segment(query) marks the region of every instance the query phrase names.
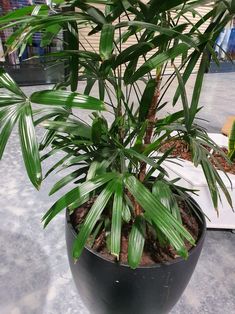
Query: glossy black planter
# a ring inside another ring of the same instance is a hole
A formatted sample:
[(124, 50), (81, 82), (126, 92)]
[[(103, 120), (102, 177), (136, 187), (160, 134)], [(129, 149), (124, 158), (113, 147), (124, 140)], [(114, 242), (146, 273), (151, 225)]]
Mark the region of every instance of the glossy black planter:
[(67, 212), (66, 236), (68, 253), (70, 265), (74, 280), (80, 295), (86, 306), (90, 311), (91, 314), (161, 314), (168, 313), (180, 298), (189, 281), (194, 270), (201, 252), (205, 236), (206, 228), (206, 224), (203, 215), (199, 213), (202, 218), (203, 223), (201, 235), (196, 247), (190, 250), (189, 257), (186, 261), (180, 258), (170, 263), (158, 264), (148, 267), (140, 267), (135, 270), (131, 269), (127, 266), (108, 261), (89, 249), (85, 249), (77, 264), (74, 264), (71, 254), (73, 241), (76, 235), (71, 223)]

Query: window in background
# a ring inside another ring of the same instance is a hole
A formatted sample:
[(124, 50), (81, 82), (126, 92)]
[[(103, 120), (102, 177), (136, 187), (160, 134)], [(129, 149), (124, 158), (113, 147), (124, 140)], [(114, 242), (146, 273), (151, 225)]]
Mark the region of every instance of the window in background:
[(231, 72), (235, 71), (235, 67), (233, 63), (230, 61), (235, 60), (235, 16), (233, 20), (233, 21), (227, 24), (225, 28), (223, 30), (218, 37), (215, 44), (214, 49), (218, 58), (220, 62), (220, 66), (219, 68), (215, 65), (213, 61), (211, 63), (211, 67), (210, 72)]
[[(6, 41), (9, 36), (15, 32), (16, 28), (9, 28), (11, 29), (4, 30), (0, 32), (0, 62), (3, 62), (3, 66), (18, 83), (22, 85), (31, 85), (51, 83), (55, 83), (62, 80), (61, 79), (64, 75), (64, 65), (62, 62), (52, 67), (47, 65), (45, 55), (52, 52), (61, 51), (63, 48), (62, 37), (63, 35), (61, 31), (50, 45), (42, 48), (40, 45), (42, 34), (39, 32), (34, 34), (30, 43), (25, 47), (24, 52), (16, 51), (5, 57), (4, 52), (6, 48)], [(25, 0), (0, 0), (0, 14), (3, 15), (16, 9), (35, 4), (45, 4), (45, 1)], [(41, 58), (31, 58), (38, 54)]]

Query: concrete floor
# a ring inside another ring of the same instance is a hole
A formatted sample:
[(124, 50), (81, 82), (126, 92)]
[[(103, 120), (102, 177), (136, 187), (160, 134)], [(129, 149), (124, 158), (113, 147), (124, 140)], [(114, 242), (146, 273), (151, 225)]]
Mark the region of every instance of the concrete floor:
[[(46, 230), (43, 230), (40, 221), (43, 214), (58, 197), (60, 193), (52, 198), (47, 196), (48, 190), (58, 178), (50, 177), (44, 182), (40, 192), (35, 191), (29, 183), (25, 173), (20, 152), (18, 134), (14, 132), (7, 147), (4, 157), (0, 164), (0, 176), (1, 180), (0, 197), (0, 213), (1, 217), (0, 234), (0, 314), (89, 314), (79, 297), (72, 280), (67, 259), (64, 236), (64, 215), (59, 215)], [(219, 314), (230, 314), (235, 313), (235, 235), (229, 231), (208, 231), (203, 251), (195, 272), (181, 299), (170, 314), (196, 314), (200, 313)], [(235, 74), (207, 74), (200, 103), (206, 106), (201, 114), (201, 116), (211, 121), (207, 124), (209, 131), (218, 131), (224, 123), (227, 115), (235, 114)], [(53, 162), (49, 159), (44, 168), (49, 167)], [(189, 93), (194, 80), (191, 80), (188, 85)], [(171, 98), (172, 90), (166, 98)], [(44, 87), (35, 87), (35, 91)], [(30, 92), (30, 88), (25, 88), (26, 92)], [(172, 111), (169, 106), (166, 111)]]
[[(199, 107), (203, 107), (198, 114), (198, 118), (204, 119), (204, 121), (198, 119), (197, 123), (203, 126), (210, 132), (220, 132), (220, 131), (226, 120), (229, 115), (235, 115), (235, 72), (231, 73), (220, 73), (206, 74), (204, 81), (201, 95), (199, 103)], [(179, 101), (176, 106), (172, 109), (171, 102), (174, 95), (175, 90), (178, 84), (176, 80), (175, 80), (163, 100), (169, 102), (167, 106), (164, 110), (160, 111), (160, 116), (164, 116), (168, 112), (173, 112), (181, 108), (181, 102)], [(187, 93), (189, 104), (191, 100), (196, 76), (194, 74), (186, 85)]]

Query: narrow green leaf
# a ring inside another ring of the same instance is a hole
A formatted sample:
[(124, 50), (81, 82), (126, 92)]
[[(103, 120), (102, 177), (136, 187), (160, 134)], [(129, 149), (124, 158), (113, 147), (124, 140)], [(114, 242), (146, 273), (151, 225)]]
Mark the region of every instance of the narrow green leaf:
[(104, 24), (102, 28), (100, 39), (99, 50), (102, 60), (108, 60), (110, 57), (112, 53), (113, 49), (114, 35), (115, 27), (111, 24)]
[(124, 63), (137, 58), (141, 56), (139, 55), (143, 55), (148, 52), (155, 48), (155, 47), (152, 43), (144, 42), (139, 42), (139, 43), (131, 45), (124, 50), (120, 52), (121, 53), (117, 55), (117, 57), (115, 61), (115, 65), (116, 67)]
[(79, 165), (79, 163), (90, 159), (91, 158), (89, 154), (83, 154), (75, 157), (73, 157), (65, 162), (64, 165), (65, 167), (69, 167), (75, 165)]
[(84, 175), (86, 172), (88, 168), (89, 167), (83, 167), (83, 168), (76, 170), (69, 174), (64, 177), (55, 184), (49, 193), (49, 195), (51, 195), (55, 193), (69, 183), (82, 175)]
[[(130, 79), (134, 74), (136, 70), (138, 62), (138, 59), (134, 59), (130, 61), (127, 66), (124, 73), (123, 79), (125, 84), (128, 85), (130, 83)], [(135, 81), (131, 82), (134, 83), (134, 82)]]
[(149, 9), (150, 17), (152, 17), (157, 13), (165, 12), (165, 11), (169, 10), (173, 10), (173, 9), (181, 4), (183, 4), (187, 1), (183, 0), (171, 0), (165, 1), (157, 0), (153, 0), (151, 1), (150, 2), (150, 7)]
[(56, 132), (52, 130), (47, 130), (49, 131), (45, 132), (43, 137), (41, 141), (39, 146), (39, 150), (41, 151), (48, 147), (51, 144), (55, 137), (56, 133)]
[(90, 197), (90, 195), (88, 194), (84, 196), (73, 202), (69, 205), (68, 204), (68, 209), (70, 213), (73, 213), (75, 209), (79, 208), (82, 205), (89, 201)]
[(99, 99), (103, 101), (104, 101), (105, 95), (105, 88), (104, 81), (103, 79), (99, 79), (98, 81), (99, 93)]
[(114, 187), (116, 183), (113, 179), (102, 191), (98, 197), (88, 213), (84, 223), (83, 224), (75, 241), (74, 240), (73, 251), (73, 256), (76, 261), (80, 256), (87, 241), (87, 240), (106, 206), (114, 191)]
[(144, 138), (146, 134), (146, 131), (148, 126), (148, 122), (146, 119), (142, 124), (135, 142), (133, 149), (138, 152), (141, 153), (142, 153), (142, 152), (144, 148)]
[(26, 103), (24, 107), (21, 110), (19, 120), (19, 130), (22, 152), (25, 165), (29, 178), (34, 186), (39, 190), (42, 179), (42, 174), (40, 158), (38, 146), (34, 126), (32, 115), (31, 107), (29, 103)]
[(1, 119), (0, 117), (0, 124), (2, 125), (0, 129), (0, 160), (1, 160), (7, 143), (13, 129), (18, 118), (19, 114), (19, 108), (18, 108), (14, 106), (13, 108), (8, 108), (7, 111), (8, 111), (6, 115), (4, 115), (4, 119)]
[(6, 119), (7, 116), (9, 112), (9, 108), (5, 107), (3, 108), (1, 108), (0, 111), (0, 116), (1, 124), (3, 124), (5, 119)]
[(72, 153), (69, 153), (67, 154), (57, 162), (49, 169), (45, 175), (45, 178), (49, 176), (50, 172), (51, 173), (60, 166), (72, 156)]
[(158, 47), (162, 47), (168, 43), (171, 40), (176, 37), (179, 32), (181, 33), (187, 28), (188, 24), (181, 24), (183, 25), (178, 25), (172, 29), (176, 33), (172, 33), (170, 37), (166, 35), (161, 34), (156, 36), (150, 41), (140, 42), (127, 47), (126, 49), (122, 51), (118, 54), (116, 59), (115, 61), (115, 65), (116, 67), (121, 64), (122, 64), (131, 60), (138, 60), (139, 57), (145, 55), (149, 52)]
[(91, 139), (91, 128), (83, 123), (79, 121), (76, 121), (76, 123), (72, 122), (54, 121), (53, 121), (47, 120), (49, 121), (44, 121), (42, 124), (43, 127), (48, 129), (50, 130), (54, 130), (58, 132), (66, 133), (77, 136), (82, 137), (84, 137), (88, 139)]
[(91, 164), (87, 173), (87, 175), (86, 179), (89, 180), (93, 179), (96, 175), (98, 170), (100, 169), (101, 165), (101, 163), (97, 161), (93, 161)]
[(213, 172), (211, 168), (208, 163), (204, 160), (201, 160), (201, 165), (206, 179), (208, 184), (208, 186), (211, 196), (212, 201), (214, 206), (218, 213), (218, 189), (217, 189), (215, 177)]
[(184, 117), (184, 111), (182, 110), (175, 112), (172, 114), (167, 115), (167, 116), (162, 119), (158, 119), (157, 123), (156, 124), (157, 128), (160, 129), (162, 125), (163, 126), (166, 125), (166, 126), (171, 124)]
[(134, 223), (129, 237), (128, 250), (128, 263), (132, 269), (133, 269), (137, 268), (140, 263), (143, 252), (145, 241), (145, 236), (146, 228), (144, 218), (140, 216), (136, 217), (136, 218)]
[[(92, 51), (74, 50), (65, 50), (63, 51), (48, 53), (44, 56), (44, 58), (48, 58), (49, 60), (52, 58), (65, 59), (69, 58), (73, 55), (77, 55), (82, 61), (91, 59), (93, 61), (101, 61), (101, 58), (98, 53), (96, 53)], [(34, 55), (36, 56), (29, 58), (32, 59), (37, 59), (41, 57), (39, 56)]]
[(95, 22), (99, 24), (105, 24), (106, 22), (105, 16), (104, 15), (102, 11), (95, 7), (91, 7), (91, 6), (86, 8), (86, 13), (91, 17), (92, 17)]
[(115, 188), (112, 214), (111, 235), (111, 253), (119, 259), (120, 250), (121, 242), (121, 237), (122, 217), (122, 213), (124, 204), (123, 203), (123, 184), (121, 181), (117, 181)]
[[(213, 45), (214, 43), (212, 44), (208, 43), (207, 46), (208, 50), (211, 55), (212, 60), (215, 62), (218, 68), (220, 67), (220, 61), (217, 54), (214, 49)], [(209, 63), (207, 63), (207, 66), (209, 66)]]
[[(213, 169), (216, 181), (219, 186), (223, 192), (226, 198), (228, 203), (233, 210), (233, 204), (234, 206), (232, 199), (232, 198), (229, 191), (228, 190), (223, 180), (220, 176), (218, 172), (214, 167)], [(221, 200), (221, 197), (220, 198)]]
[[(38, 6), (35, 5), (31, 5), (33, 6), (27, 6), (10, 12), (3, 16), (1, 16), (0, 23), (0, 24), (7, 23), (11, 21), (14, 21), (18, 19), (26, 18), (32, 14), (33, 10)], [(40, 8), (42, 10), (48, 11), (48, 7), (45, 5), (41, 5)]]
[[(44, 135), (40, 143), (40, 150), (42, 150), (49, 146), (55, 139), (56, 135), (56, 131), (55, 130), (51, 130), (49, 129)], [(67, 120), (69, 113), (69, 111), (67, 114), (59, 115), (55, 117), (53, 121), (57, 122), (59, 121), (63, 123), (64, 122)]]
[(100, 4), (113, 5), (114, 4), (113, 0), (88, 0), (85, 2), (95, 4)]
[(202, 88), (203, 80), (207, 66), (208, 66), (208, 54), (209, 53), (205, 52), (202, 57), (196, 80), (194, 87), (190, 109), (190, 117), (189, 124), (192, 124), (196, 114), (198, 110), (198, 105), (201, 93)]
[(149, 109), (152, 103), (153, 97), (155, 93), (157, 84), (156, 79), (153, 79), (149, 80), (144, 91), (143, 95), (141, 99), (139, 113), (139, 121), (142, 122), (146, 120), (148, 115)]
[(94, 144), (99, 144), (102, 140), (103, 136), (107, 135), (108, 131), (108, 125), (106, 120), (100, 117), (98, 117), (93, 120), (91, 133), (92, 135), (92, 140)]
[(138, 160), (146, 162), (146, 163), (155, 168), (159, 167), (158, 166), (158, 165), (154, 160), (153, 158), (149, 157), (146, 156), (140, 153), (139, 153), (133, 149), (124, 149), (123, 151), (129, 155), (136, 157)]
[[(78, 82), (79, 61), (79, 56), (78, 54), (75, 54), (71, 55), (69, 60), (70, 72), (70, 79), (71, 91), (74, 92), (77, 90)], [(79, 40), (78, 29), (78, 25), (76, 21), (68, 23), (68, 34), (67, 32), (68, 47), (66, 47), (70, 50), (75, 50), (73, 51), (79, 50)]]
[(87, 79), (86, 86), (84, 92), (85, 95), (89, 95), (93, 87), (96, 82), (96, 79), (89, 79), (88, 81)]
[(231, 0), (231, 11), (230, 12), (234, 14), (235, 14), (235, 0)]
[(175, 66), (175, 71), (178, 81), (179, 85), (179, 89), (182, 101), (183, 109), (185, 120), (185, 125), (187, 129), (188, 130), (189, 130), (191, 126), (190, 122), (192, 122), (190, 116), (189, 111), (190, 113), (188, 102), (187, 95), (185, 87), (183, 80), (179, 71)]
[(25, 101), (21, 98), (23, 97), (17, 97), (16, 95), (12, 95), (3, 93), (0, 93), (0, 107), (3, 107), (15, 104), (23, 103), (21, 102)]
[(124, 202), (122, 212), (122, 219), (127, 223), (129, 223), (131, 219), (131, 212), (129, 207), (126, 202), (125, 204)]
[[(48, 119), (60, 116), (61, 117), (68, 117), (69, 113), (69, 111), (64, 109), (65, 108), (59, 107), (56, 107), (52, 108), (46, 108), (45, 111), (41, 110), (40, 110), (39, 114), (41, 113), (42, 115), (38, 119), (34, 121), (34, 125), (36, 126), (41, 123)], [(34, 112), (33, 111), (33, 115), (34, 117), (38, 114)]]
[(95, 110), (105, 110), (104, 102), (93, 97), (73, 92), (58, 90), (43, 90), (45, 91), (41, 91), (33, 93), (30, 98), (32, 102), (39, 104), (65, 106), (70, 108), (74, 107), (82, 109)]
[(121, 22), (121, 23), (116, 25), (116, 28), (130, 26), (135, 26), (139, 28), (157, 32), (161, 34), (166, 35), (172, 38), (177, 36), (182, 42), (187, 44), (190, 48), (192, 47), (197, 48), (197, 46), (193, 39), (192, 38), (173, 29), (163, 27), (156, 25), (152, 23), (148, 23), (141, 21), (128, 21), (126, 22)]
[[(105, 159), (100, 162), (98, 161), (93, 161), (91, 164), (87, 173), (87, 180), (90, 180), (101, 174), (106, 172), (107, 170), (107, 169), (112, 161), (112, 159)], [(115, 159), (115, 154), (114, 157)]]
[[(192, 74), (195, 67), (201, 55), (201, 52), (195, 51), (190, 55), (190, 57), (188, 63), (185, 69), (182, 77), (184, 84), (185, 86), (187, 82), (191, 74)], [(173, 107), (176, 104), (180, 96), (180, 88), (178, 87), (175, 93), (173, 100)]]
[(41, 47), (45, 47), (51, 44), (52, 41), (55, 37), (60, 31), (61, 29), (61, 25), (57, 24), (53, 25), (52, 25), (46, 28), (45, 32), (42, 35), (42, 37), (40, 45)]
[(155, 141), (154, 140), (151, 144), (147, 145), (143, 153), (143, 154), (147, 156), (148, 155), (152, 152), (158, 150), (158, 148), (160, 148), (162, 144), (163, 140), (164, 140), (168, 137), (168, 133), (167, 132), (161, 136)]

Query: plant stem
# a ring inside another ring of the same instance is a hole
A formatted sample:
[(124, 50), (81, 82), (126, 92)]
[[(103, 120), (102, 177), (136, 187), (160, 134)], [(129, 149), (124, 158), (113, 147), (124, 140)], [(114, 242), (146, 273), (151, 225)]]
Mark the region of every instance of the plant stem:
[(160, 96), (160, 90), (162, 78), (161, 77), (161, 69), (160, 69), (157, 74), (156, 79), (156, 88), (155, 93), (153, 97), (151, 105), (149, 109), (147, 120), (148, 120), (148, 125), (145, 138), (144, 140), (144, 144), (150, 144), (153, 133), (154, 127), (156, 120), (156, 115), (158, 100)]

